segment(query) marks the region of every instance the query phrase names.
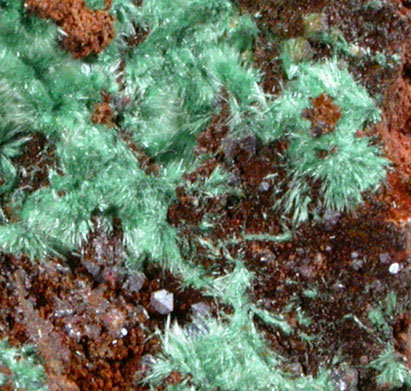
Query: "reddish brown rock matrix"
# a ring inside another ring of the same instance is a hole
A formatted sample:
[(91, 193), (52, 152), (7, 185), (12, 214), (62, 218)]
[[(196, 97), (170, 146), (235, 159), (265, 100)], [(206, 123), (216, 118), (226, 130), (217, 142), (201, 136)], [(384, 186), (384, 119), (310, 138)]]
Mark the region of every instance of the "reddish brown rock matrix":
[(112, 101), (111, 97), (108, 93), (104, 92), (102, 94), (102, 102), (97, 103), (94, 108), (91, 118), (92, 122), (98, 124), (102, 124), (108, 127), (114, 126), (115, 114), (113, 109), (111, 105), (111, 101)]
[(341, 111), (339, 107), (334, 103), (331, 97), (324, 93), (311, 100), (312, 104), (312, 108), (304, 111), (304, 117), (310, 120), (312, 124), (311, 128), (311, 132), (314, 137), (318, 137), (324, 134), (330, 133), (334, 130), (337, 123), (341, 117)]
[(72, 54), (74, 58), (83, 58), (93, 54), (98, 54), (108, 45), (115, 36), (114, 23), (114, 19), (107, 11), (111, 5), (111, 0), (105, 0), (106, 10), (90, 10), (83, 0), (27, 0), (25, 6), (41, 18), (50, 18), (60, 26), (66, 34), (63, 39), (63, 47)]

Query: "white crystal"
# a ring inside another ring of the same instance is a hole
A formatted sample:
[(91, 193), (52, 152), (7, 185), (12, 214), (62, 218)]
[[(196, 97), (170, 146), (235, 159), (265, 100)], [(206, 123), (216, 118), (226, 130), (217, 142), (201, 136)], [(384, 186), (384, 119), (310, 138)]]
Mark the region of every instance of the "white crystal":
[(400, 270), (400, 264), (396, 263), (392, 263), (389, 268), (389, 272), (392, 274), (397, 274)]
[(174, 295), (166, 290), (162, 289), (164, 290), (160, 290), (153, 293), (151, 299), (151, 304), (156, 311), (161, 314), (164, 315), (168, 314), (172, 312), (174, 308)]

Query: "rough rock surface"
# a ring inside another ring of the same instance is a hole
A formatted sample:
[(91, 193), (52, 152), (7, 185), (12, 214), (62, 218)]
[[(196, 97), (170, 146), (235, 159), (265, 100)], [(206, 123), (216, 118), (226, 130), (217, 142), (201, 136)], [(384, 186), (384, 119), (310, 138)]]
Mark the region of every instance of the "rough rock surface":
[[(83, 0), (27, 0), (25, 4), (28, 9), (42, 18), (48, 18), (53, 20), (62, 28), (65, 33), (63, 40), (63, 47), (72, 54), (74, 58), (81, 58), (100, 53), (110, 42), (115, 37), (114, 22), (113, 17), (109, 15), (106, 10), (90, 10)], [(106, 0), (106, 8), (108, 9), (111, 4), (111, 0)]]

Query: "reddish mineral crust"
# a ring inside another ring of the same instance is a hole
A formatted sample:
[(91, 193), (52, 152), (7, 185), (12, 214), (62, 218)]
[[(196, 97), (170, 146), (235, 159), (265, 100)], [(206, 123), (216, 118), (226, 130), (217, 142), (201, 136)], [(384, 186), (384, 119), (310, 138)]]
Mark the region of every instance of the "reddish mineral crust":
[[(93, 54), (98, 54), (106, 47), (115, 36), (114, 23), (114, 18), (105, 10), (90, 10), (83, 0), (27, 0), (25, 4), (28, 9), (42, 18), (49, 18), (56, 22), (64, 31), (66, 35), (63, 39), (63, 47), (72, 54), (74, 58), (83, 58)], [(111, 6), (111, 0), (106, 0), (106, 9)]]

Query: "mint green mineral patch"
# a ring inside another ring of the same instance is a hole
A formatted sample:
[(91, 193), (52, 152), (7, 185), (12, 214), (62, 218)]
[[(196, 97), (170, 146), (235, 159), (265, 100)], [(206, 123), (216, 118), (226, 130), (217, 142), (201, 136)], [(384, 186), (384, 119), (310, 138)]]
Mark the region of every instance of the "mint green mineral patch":
[[(116, 18), (117, 37), (101, 55), (77, 62), (57, 47), (58, 29), (50, 22), (27, 16), (21, 3), (0, 2), (0, 56), (2, 63), (0, 74), (0, 87), (8, 92), (0, 97), (4, 119), (2, 123), (1, 172), (6, 191), (12, 189), (17, 170), (10, 161), (33, 131), (44, 133), (55, 146), (59, 167), (49, 171), (50, 186), (23, 197), (21, 189), (9, 191), (5, 197), (14, 207), (15, 223), (6, 222), (0, 228), (0, 247), (6, 252), (25, 253), (38, 258), (55, 253), (62, 255), (81, 246), (92, 226), (91, 215), (100, 215), (109, 231), (113, 217), (121, 217), (125, 243), (131, 260), (141, 260), (147, 257), (170, 267), (173, 260), (175, 266), (182, 262), (176, 242), (176, 232), (166, 221), (167, 209), (175, 195), (175, 187), (189, 167), (196, 166), (193, 151), (196, 144), (195, 136), (204, 129), (214, 112), (215, 101), (223, 87), (227, 90), (237, 115), (247, 109), (257, 85), (257, 73), (241, 59), (241, 53), (249, 49), (256, 30), (248, 17), (241, 17), (229, 1), (148, 1), (139, 9), (130, 1), (122, 2), (114, 1), (110, 10)], [(103, 90), (131, 102), (122, 114), (120, 126), (132, 134), (134, 142), (155, 158), (161, 170), (158, 176), (148, 175), (141, 169), (134, 153), (117, 136), (117, 129), (110, 129), (91, 123), (91, 113)], [(150, 31), (147, 40), (133, 50), (126, 47), (124, 38), (134, 34), (133, 22)], [(120, 92), (116, 79), (120, 74), (121, 58), (127, 60), (124, 75), (124, 89)]]
[[(289, 142), (284, 161), (287, 171), (287, 190), (283, 198), (275, 201), (279, 209), (291, 214), (294, 222), (301, 222), (308, 219), (310, 211), (319, 214), (325, 210), (343, 211), (355, 208), (363, 199), (363, 192), (376, 190), (385, 177), (388, 160), (382, 157), (380, 149), (371, 145), (369, 137), (359, 138), (356, 133), (367, 125), (376, 122), (380, 119), (380, 113), (372, 99), (364, 88), (355, 82), (349, 72), (338, 64), (337, 60), (333, 59), (322, 63), (314, 64), (307, 62), (297, 63), (290, 61), (284, 61), (285, 70), (291, 79), (288, 87), (273, 104), (274, 119), (273, 134), (279, 134)], [(327, 94), (338, 105), (342, 115), (333, 132), (314, 138), (310, 131), (311, 122), (303, 116), (304, 110), (310, 108), (310, 100), (322, 94)], [(312, 183), (319, 184), (319, 193), (317, 198), (313, 198), (311, 186)], [(324, 153), (325, 157), (320, 156), (320, 152)]]
[[(146, 381), (155, 387), (174, 371), (178, 371), (183, 376), (183, 380), (178, 386), (167, 386), (167, 390), (176, 390), (187, 391), (191, 390), (206, 391), (213, 390), (230, 391), (234, 390), (245, 391), (252, 389), (259, 391), (271, 390), (286, 391), (296, 390), (307, 391), (319, 390), (324, 391), (334, 391), (327, 372), (321, 370), (317, 377), (305, 376), (294, 378), (278, 368), (283, 359), (270, 350), (263, 339), (259, 334), (253, 322), (253, 315), (258, 313), (250, 303), (247, 291), (253, 276), (246, 270), (242, 264), (238, 262), (233, 272), (222, 279), (218, 279), (214, 285), (214, 295), (221, 298), (224, 303), (233, 307), (233, 315), (222, 315), (217, 319), (210, 317), (195, 317), (192, 323), (182, 327), (176, 323), (172, 325), (168, 324), (162, 337), (163, 347), (163, 352), (157, 359)], [(283, 321), (276, 324), (281, 328), (285, 327)]]
[(255, 26), (247, 16), (240, 17), (237, 11), (229, 1), (203, 0), (158, 1), (146, 0), (142, 6), (140, 22), (150, 32), (145, 41), (139, 45), (138, 49), (129, 53), (125, 71), (126, 93), (132, 100), (125, 113), (123, 125), (132, 132), (134, 141), (143, 147), (148, 154), (155, 157), (157, 162), (167, 165), (171, 162), (180, 161), (187, 168), (193, 168), (196, 137), (206, 127), (215, 111), (216, 101), (223, 89), (228, 92), (233, 124), (235, 128), (241, 116), (245, 116), (254, 100), (265, 97), (257, 85), (260, 76), (242, 57), (242, 53), (251, 49), (251, 44), (256, 32)]
[(389, 389), (397, 389), (403, 387), (408, 390), (411, 386), (411, 372), (407, 367), (405, 362), (396, 357), (394, 349), (392, 346), (388, 346), (381, 354), (378, 358), (370, 363), (370, 367), (378, 371), (377, 380), (377, 384), (382, 386), (383, 385)]
[(0, 342), (0, 366), (8, 369), (9, 375), (4, 372), (0, 372), (0, 386), (4, 385), (7, 382), (12, 382), (16, 390), (24, 389), (28, 391), (47, 391), (48, 387), (45, 385), (46, 377), (44, 369), (38, 359), (32, 346), (24, 346), (20, 348), (11, 347), (5, 339)]

